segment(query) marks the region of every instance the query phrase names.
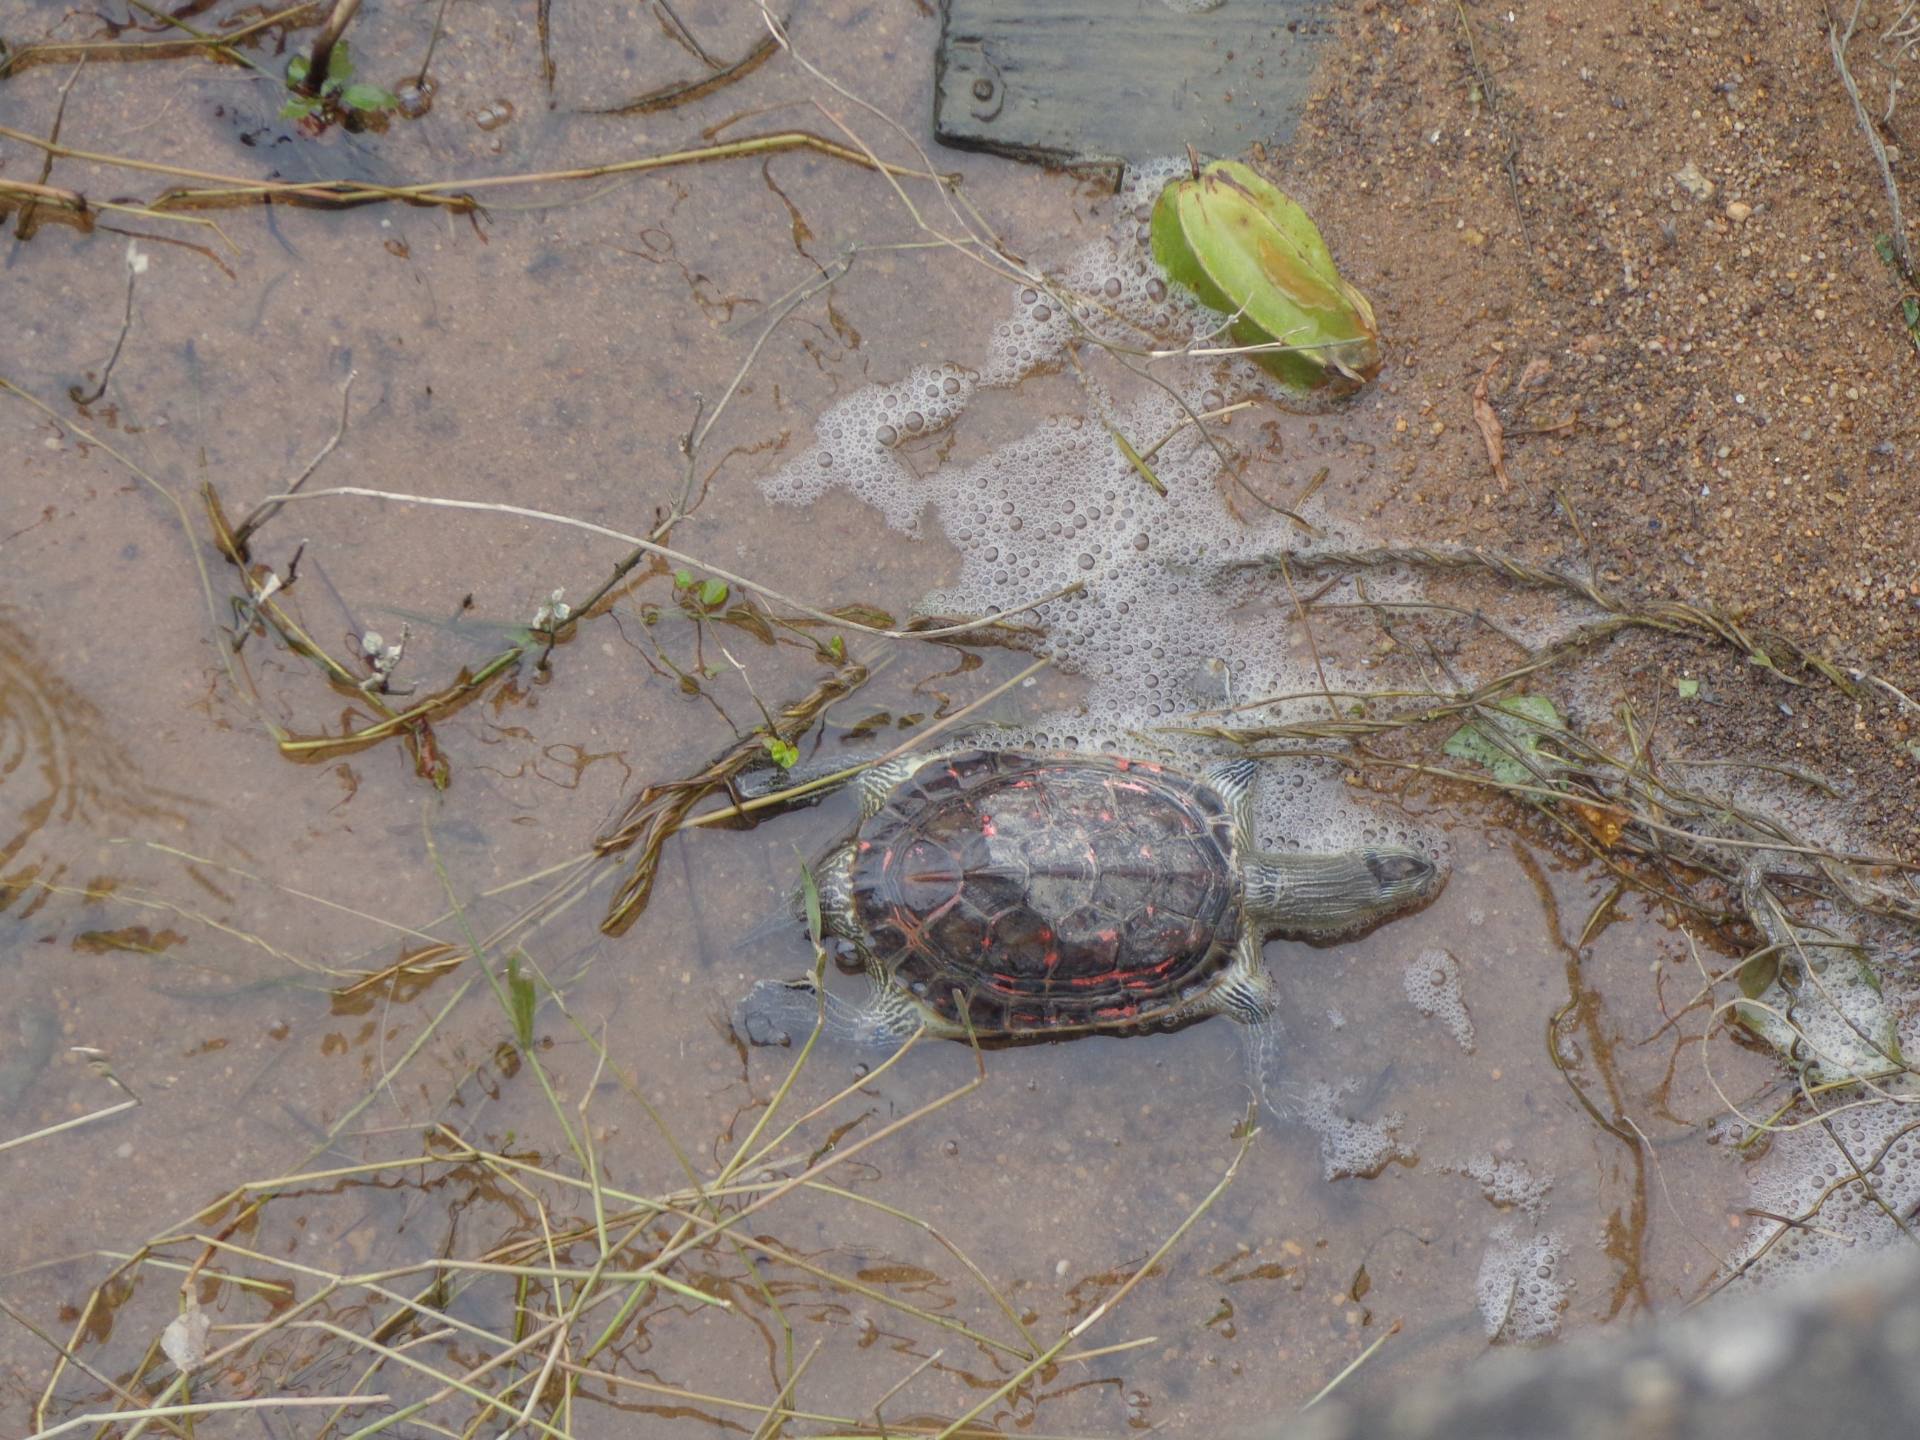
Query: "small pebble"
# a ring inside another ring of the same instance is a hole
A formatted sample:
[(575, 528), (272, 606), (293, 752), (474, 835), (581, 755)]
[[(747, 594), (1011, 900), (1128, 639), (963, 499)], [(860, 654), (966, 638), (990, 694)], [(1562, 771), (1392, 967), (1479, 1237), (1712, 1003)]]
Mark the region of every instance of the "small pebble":
[(1745, 222), (1753, 213), (1753, 208), (1750, 204), (1740, 201), (1732, 201), (1727, 204), (1724, 212), (1728, 220), (1737, 224)]

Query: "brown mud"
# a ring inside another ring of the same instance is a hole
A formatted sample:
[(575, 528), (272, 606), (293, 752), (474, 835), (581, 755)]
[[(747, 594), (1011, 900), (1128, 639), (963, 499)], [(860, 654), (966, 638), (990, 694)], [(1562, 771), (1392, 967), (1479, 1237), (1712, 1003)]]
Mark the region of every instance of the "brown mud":
[[(1829, 54), (1827, 10), (1820, 6), (1715, 3), (1637, 8), (1574, 0), (1527, 6), (1357, 4), (1293, 147), (1273, 157), (1275, 174), (1335, 221), (1343, 266), (1378, 304), (1397, 362), (1375, 400), (1394, 420), (1371, 506), (1434, 538), (1579, 563), (1631, 594), (1706, 602), (1788, 635), (1843, 670), (1877, 673), (1911, 698), (1920, 663), (1920, 508), (1915, 507), (1920, 371), (1900, 303), (1911, 291), (1875, 250), (1891, 223), (1878, 172)], [(1919, 708), (1868, 682), (1849, 694), (1819, 684), (1796, 691), (1732, 654), (1701, 677), (1715, 701), (1686, 715), (1700, 746), (1724, 753), (1763, 742), (1780, 754), (1843, 770), (1883, 844), (1910, 854), (1920, 841)], [(1913, 61), (1890, 31), (1898, 7), (1865, 7), (1847, 55), (1896, 158), (1913, 117), (1886, 89)], [(1472, 398), (1482, 379), (1505, 436), (1507, 484), (1491, 473)]]

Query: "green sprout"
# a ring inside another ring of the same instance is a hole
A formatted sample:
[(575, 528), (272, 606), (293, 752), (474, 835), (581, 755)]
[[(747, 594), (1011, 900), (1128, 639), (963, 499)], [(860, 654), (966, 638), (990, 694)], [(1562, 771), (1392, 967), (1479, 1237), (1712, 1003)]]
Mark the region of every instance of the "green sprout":
[(690, 570), (682, 569), (675, 572), (673, 580), (676, 591), (696, 596), (701, 607), (707, 610), (716, 609), (725, 603), (730, 593), (729, 587), (725, 582), (712, 578), (698, 580)]
[[(347, 43), (343, 40), (335, 46), (318, 94), (292, 93), (279, 112), (281, 119), (301, 119), (325, 116), (329, 110), (375, 114), (398, 107), (398, 98), (379, 86), (353, 82), (353, 66)], [(295, 55), (287, 65), (287, 77), (290, 87), (302, 86), (308, 80), (310, 61), (305, 55)]]

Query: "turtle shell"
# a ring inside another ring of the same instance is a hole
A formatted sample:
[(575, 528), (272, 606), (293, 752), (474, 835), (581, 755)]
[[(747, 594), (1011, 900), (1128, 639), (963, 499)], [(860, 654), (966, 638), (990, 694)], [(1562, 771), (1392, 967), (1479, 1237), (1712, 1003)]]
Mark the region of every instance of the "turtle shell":
[(939, 1021), (986, 1036), (1136, 1027), (1175, 1018), (1179, 1007), (1213, 985), (1230, 959), (1242, 926), (1243, 888), (1234, 848), (1235, 818), (1226, 801), (1205, 782), (1154, 765), (1112, 757), (1048, 757), (1009, 752), (972, 751), (930, 761), (896, 787), (854, 840), (847, 899), (871, 960)]

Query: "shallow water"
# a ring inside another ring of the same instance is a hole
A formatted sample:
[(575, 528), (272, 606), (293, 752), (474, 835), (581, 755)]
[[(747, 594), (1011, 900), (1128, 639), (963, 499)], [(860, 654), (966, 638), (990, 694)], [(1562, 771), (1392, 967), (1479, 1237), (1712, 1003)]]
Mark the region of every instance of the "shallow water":
[[(744, 831), (706, 828), (669, 842), (646, 914), (617, 940), (596, 932), (608, 882), (520, 939), (519, 968), (560, 989), (534, 1022), (551, 1104), (475, 964), (344, 996), (338, 988), (425, 943), (488, 931), (587, 849), (639, 787), (691, 773), (824, 673), (813, 643), (720, 623), (661, 565), (646, 567), (540, 671), (526, 662), (431, 727), (450, 782), (436, 792), (396, 740), (292, 763), (274, 743), (368, 724), (371, 707), (260, 629), (231, 647), (237, 577), (206, 542), (203, 483), (235, 518), (298, 475), (334, 432), (350, 372), (350, 425), (313, 480), (543, 508), (637, 534), (688, 495), (675, 546), (814, 605), (908, 612), (964, 569), (937, 531), (910, 541), (841, 490), (792, 510), (761, 493), (832, 402), (924, 363), (978, 364), (1007, 285), (923, 237), (884, 180), (840, 160), (794, 154), (492, 195), (484, 220), (414, 208), (215, 210), (222, 233), (140, 218), (133, 329), (100, 401), (63, 398), (106, 363), (125, 303), (127, 236), (52, 224), (10, 249), (0, 374), (53, 408), (0, 403), (12, 484), (0, 489), (0, 1138), (140, 1103), (0, 1154), (10, 1206), (0, 1297), (75, 1352), (44, 1410), (48, 1424), (111, 1405), (180, 1305), (181, 1267), (194, 1265), (216, 1347), (287, 1303), (283, 1292), (214, 1282), (216, 1271), (315, 1295), (321, 1276), (484, 1257), (555, 1225), (593, 1220), (592, 1196), (524, 1166), (582, 1175), (557, 1116), (586, 1136), (604, 1185), (653, 1197), (686, 1182), (649, 1106), (704, 1180), (745, 1136), (793, 1056), (738, 1048), (725, 1016), (754, 978), (804, 969), (809, 947), (794, 934), (736, 947), (849, 817), (843, 801)], [(1707, 1134), (1725, 1091), (1746, 1098), (1778, 1080), (1774, 1061), (1698, 1024), (1664, 1025), (1701, 984), (1684, 936), (1631, 894), (1590, 925), (1614, 878), (1458, 791), (1359, 797), (1364, 824), (1445, 843), (1452, 876), (1435, 904), (1349, 944), (1268, 946), (1284, 1000), (1288, 1107), (1376, 1127), (1372, 1165), (1302, 1123), (1266, 1122), (1227, 1186), (1150, 1276), (1070, 1349), (1132, 1347), (1051, 1366), (979, 1418), (1033, 1433), (1260, 1431), (1313, 1395), (1397, 1321), (1402, 1329), (1345, 1384), (1361, 1391), (1459, 1368), (1531, 1326), (1573, 1333), (1693, 1298), (1745, 1240), (1746, 1162)], [(867, 1293), (745, 1249), (695, 1252), (678, 1276), (733, 1308), (653, 1294), (592, 1363), (652, 1391), (588, 1380), (566, 1424), (572, 1434), (748, 1432), (803, 1357), (795, 1408), (857, 1418), (931, 1357), (884, 1409), (889, 1421), (955, 1416), (1021, 1369), (1019, 1329), (928, 1227), (976, 1264), (1042, 1346), (1094, 1313), (1205, 1198), (1237, 1153), (1246, 1095), (1232, 1026), (1219, 1021), (1172, 1034), (990, 1052), (982, 1085), (865, 1148), (827, 1178), (887, 1210), (822, 1191), (788, 1194), (741, 1228)], [(62, 122), (70, 144), (219, 171), (404, 178), (534, 171), (680, 145), (744, 110), (731, 132), (832, 126), (814, 99), (908, 164), (896, 136), (780, 59), (688, 109), (618, 120), (577, 114), (683, 76), (690, 58), (613, 7), (555, 7), (553, 104), (521, 18), (459, 9), (438, 53), (433, 112), (375, 135), (291, 139), (265, 82), (194, 60), (81, 69)], [(260, 532), (253, 558), (282, 575), (303, 544), (291, 606), (319, 646), (348, 658), (368, 629), (408, 641), (397, 679), (428, 692), (496, 653), (557, 587), (583, 600), (626, 547), (532, 520), (324, 498), (292, 504)], [(196, 1381), (195, 1399), (431, 1393), (396, 1362), (369, 1380), (360, 1347), (394, 1303), (350, 1288)], [(1023, 654), (848, 637), (876, 678), (830, 713), (825, 753), (898, 743), (1019, 673)], [(856, 1143), (974, 1077), (966, 1047), (926, 1043), (887, 1069), (827, 1044), (812, 1056), (783, 1115), (866, 1081), (747, 1178)], [(1324, 514), (1379, 530), (1371, 468), (1402, 446), (1390, 378), (1335, 419), (1276, 415), (1263, 479), (1291, 495), (1325, 462)], [(931, 18), (836, 5), (796, 20), (795, 43), (891, 115), (925, 115)], [(1054, 265), (1106, 232), (1113, 204), (1090, 183), (942, 153), (1015, 250)], [(1003, 392), (905, 453), (921, 473), (986, 457), (1084, 398), (1058, 375)], [(460, 1287), (416, 1357), (458, 1375), (516, 1324), (513, 1284), (495, 1277)], [(371, 8), (351, 32), (362, 74), (396, 87), (426, 44), (431, 9)], [(28, 1429), (57, 1357), (43, 1339), (0, 1326), (0, 1425)], [(975, 717), (1043, 729), (1117, 676), (1049, 671)], [(0, 85), (0, 122), (44, 134), (71, 66), (38, 65)], [(1408, 998), (1407, 970), (1452, 955), (1473, 1043)], [(686, 22), (727, 57), (757, 42), (752, 16), (690, 4)], [(53, 183), (151, 195), (164, 180), (62, 163)], [(1531, 1209), (1483, 1194), (1496, 1160), (1551, 1185)], [(1326, 663), (1368, 670), (1375, 637), (1330, 624)], [(680, 441), (754, 359), (690, 471)], [(852, 246), (852, 265), (757, 343), (769, 318)], [(133, 1280), (88, 1298), (126, 1255), (175, 1236)], [(271, 1412), (286, 1434), (320, 1434), (327, 1409)], [(266, 1203), (199, 1213), (240, 1185)], [(474, 119), (505, 99), (513, 119), (486, 130)], [(522, 1166), (451, 1152), (455, 1137)], [(33, 5), (20, 34), (60, 22)], [(534, 1317), (564, 1298), (519, 1296)]]

